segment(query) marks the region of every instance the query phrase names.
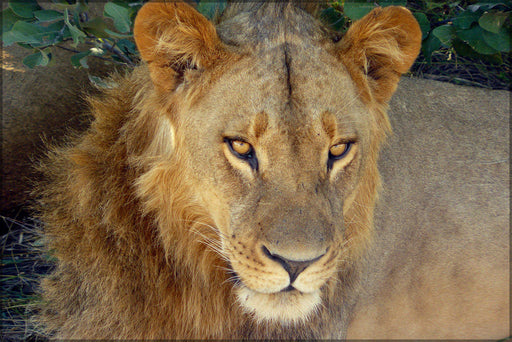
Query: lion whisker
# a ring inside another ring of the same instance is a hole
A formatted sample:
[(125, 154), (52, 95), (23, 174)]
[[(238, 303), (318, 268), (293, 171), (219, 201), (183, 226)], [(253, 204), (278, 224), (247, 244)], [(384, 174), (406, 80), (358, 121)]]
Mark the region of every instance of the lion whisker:
[(227, 238), (227, 235), (222, 232), (216, 227), (212, 225), (208, 224), (204, 222), (197, 221), (191, 220), (187, 220), (183, 219), (179, 221), (187, 222), (202, 226), (208, 228), (209, 228), (214, 232), (220, 236), (224, 238)]
[(228, 272), (233, 272), (233, 270), (229, 268), (224, 266), (216, 265), (215, 268)]
[(207, 236), (201, 232), (196, 229), (192, 229), (189, 231), (196, 234), (202, 238), (201, 240), (196, 240), (200, 243), (203, 244), (219, 254), (223, 260), (228, 261), (229, 261), (229, 259), (226, 253), (223, 249), (219, 241)]
[(232, 283), (237, 283), (241, 281), (240, 277), (238, 275), (234, 275), (228, 278), (224, 281), (223, 281), (222, 285), (225, 285), (223, 284), (234, 282)]

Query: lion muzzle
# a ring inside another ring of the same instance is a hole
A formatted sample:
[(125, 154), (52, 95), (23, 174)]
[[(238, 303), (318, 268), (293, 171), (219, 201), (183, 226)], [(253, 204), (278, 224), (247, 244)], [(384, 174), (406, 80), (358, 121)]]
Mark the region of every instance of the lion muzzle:
[(301, 257), (300, 249), (295, 253), (291, 254), (281, 253), (277, 245), (256, 243), (251, 246), (235, 241), (230, 241), (230, 256), (231, 264), (240, 281), (235, 290), (239, 302), (246, 312), (253, 314), (258, 321), (277, 321), (287, 324), (306, 320), (321, 306), (322, 288), (335, 273), (337, 262), (337, 254), (334, 248), (324, 247), (316, 249), (316, 255), (312, 253), (312, 249), (304, 248), (307, 252), (302, 255), (314, 257)]

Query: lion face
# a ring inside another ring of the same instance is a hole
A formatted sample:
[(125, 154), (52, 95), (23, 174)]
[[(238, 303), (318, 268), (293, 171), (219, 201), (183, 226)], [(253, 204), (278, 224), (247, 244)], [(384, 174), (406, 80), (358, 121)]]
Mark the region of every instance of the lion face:
[[(396, 86), (396, 76), (404, 67), (405, 56), (390, 56), (415, 44), (415, 53), (405, 64), (412, 63), (419, 47), (419, 41), (407, 42), (407, 31), (389, 29), (404, 21), (414, 21), (407, 10), (394, 8), (379, 19), (377, 12), (347, 33), (341, 42), (330, 39), (313, 19), (293, 6), (281, 6), (288, 22), (270, 32), (265, 28), (244, 37), (237, 25), (218, 26), (218, 34), (212, 24), (184, 4), (147, 4), (139, 13), (135, 28), (135, 37), (143, 58), (147, 61), (156, 92), (173, 102), (163, 127), (173, 127), (173, 153), (179, 154), (180, 171), (197, 206), (203, 208), (213, 223), (215, 249), (227, 263), (226, 278), (230, 277), (238, 303), (258, 321), (276, 321), (286, 324), (304, 321), (320, 308), (328, 287), (336, 286), (336, 276), (345, 260), (351, 256), (350, 244), (359, 245), (371, 228), (372, 207), (379, 181), (376, 166), (378, 147), (387, 127), (387, 120), (381, 110)], [(378, 46), (396, 47), (396, 52), (364, 50), (373, 29)], [(251, 36), (267, 36), (264, 42), (253, 43)], [(153, 27), (163, 25), (161, 16), (169, 17), (167, 27)], [(419, 29), (415, 27), (414, 37), (418, 36)], [(376, 22), (386, 23), (381, 28)]]
[[(339, 259), (343, 257), (344, 229), (343, 207), (350, 202), (364, 160), (363, 156), (370, 134), (363, 124), (370, 115), (357, 96), (355, 88), (343, 66), (332, 56), (320, 49), (314, 49), (305, 53), (291, 45), (288, 52), (292, 61), (287, 63), (282, 47), (277, 47), (240, 60), (225, 71), (210, 89), (188, 108), (178, 111), (186, 114), (177, 119), (176, 132), (179, 148), (186, 150), (187, 169), (197, 182), (197, 196), (213, 218), (221, 239), (222, 251), (235, 273), (236, 292), (241, 305), (260, 319), (292, 321), (306, 319), (321, 303), (321, 289), (336, 272)], [(319, 70), (314, 67), (318, 63), (331, 66), (328, 70)], [(335, 89), (345, 89), (341, 96)], [(236, 88), (245, 89), (241, 93)]]

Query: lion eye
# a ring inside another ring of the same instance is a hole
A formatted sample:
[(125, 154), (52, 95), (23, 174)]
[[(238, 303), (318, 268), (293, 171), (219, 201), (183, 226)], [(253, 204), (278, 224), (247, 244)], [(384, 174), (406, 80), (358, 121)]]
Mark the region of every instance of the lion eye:
[(336, 158), (338, 159), (343, 157), (350, 150), (351, 144), (352, 143), (342, 143), (334, 145), (329, 149), (330, 157)]
[(342, 143), (336, 144), (330, 147), (329, 151), (328, 168), (331, 169), (335, 161), (339, 160), (346, 156), (350, 150), (352, 146), (353, 142), (345, 142), (347, 143)]
[(224, 140), (233, 154), (240, 159), (247, 161), (252, 168), (257, 171), (258, 169), (258, 162), (255, 153), (254, 149), (251, 144), (241, 140), (225, 138)]
[(235, 152), (238, 154), (242, 155), (246, 155), (250, 153), (252, 149), (251, 145), (245, 142), (238, 140), (231, 140), (230, 143), (233, 150)]

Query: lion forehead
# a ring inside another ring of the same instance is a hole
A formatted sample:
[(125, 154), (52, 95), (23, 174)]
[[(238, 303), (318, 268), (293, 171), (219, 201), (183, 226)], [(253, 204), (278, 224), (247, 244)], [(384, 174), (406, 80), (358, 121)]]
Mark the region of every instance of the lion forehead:
[[(294, 44), (284, 44), (248, 56), (238, 61), (224, 71), (216, 80), (213, 86), (203, 93), (195, 108), (191, 108), (188, 119), (200, 123), (208, 122), (228, 130), (237, 131), (246, 130), (257, 115), (262, 112), (266, 113), (270, 122), (283, 129), (301, 131), (305, 126), (309, 126), (315, 121), (319, 122), (325, 113), (332, 113), (341, 124), (350, 125), (359, 122), (364, 126), (368, 111), (359, 98), (354, 84), (343, 64), (323, 48), (309, 44), (305, 47)], [(213, 115), (217, 117), (215, 121), (209, 120)]]

